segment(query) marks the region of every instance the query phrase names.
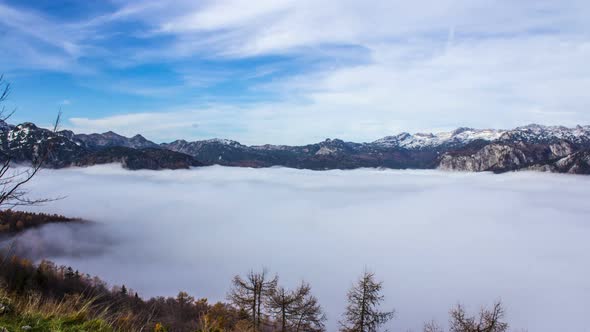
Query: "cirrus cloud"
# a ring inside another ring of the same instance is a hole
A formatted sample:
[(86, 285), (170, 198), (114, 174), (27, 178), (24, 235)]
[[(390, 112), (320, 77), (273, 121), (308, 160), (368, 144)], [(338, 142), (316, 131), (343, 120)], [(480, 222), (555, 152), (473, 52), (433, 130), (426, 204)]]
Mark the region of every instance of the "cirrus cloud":
[[(50, 15), (26, 8), (0, 4), (0, 11), (12, 14), (1, 25), (15, 32), (3, 38), (16, 47), (8, 47), (14, 55), (7, 65), (65, 71), (75, 76), (84, 75), (79, 85), (111, 94), (129, 95), (145, 104), (152, 98), (163, 100), (157, 107), (136, 109), (133, 103), (114, 103), (108, 112), (74, 109), (70, 127), (83, 131), (119, 130), (125, 133), (140, 132), (155, 140), (172, 139), (170, 128), (182, 127), (179, 122), (199, 123), (200, 131), (181, 130), (179, 138), (230, 137), (250, 143), (302, 143), (333, 136), (351, 140), (372, 140), (401, 130), (414, 131), (446, 130), (461, 126), (506, 128), (531, 123), (574, 125), (590, 123), (590, 98), (584, 90), (590, 83), (590, 68), (585, 64), (590, 55), (590, 5), (585, 1), (466, 1), (462, 0), (424, 1), (292, 1), (167, 1), (159, 2), (114, 0), (112, 6), (80, 18), (72, 18), (63, 23)], [(157, 122), (141, 121), (150, 112)], [(214, 100), (213, 106), (202, 103), (203, 96)], [(76, 103), (83, 108), (84, 99)]]

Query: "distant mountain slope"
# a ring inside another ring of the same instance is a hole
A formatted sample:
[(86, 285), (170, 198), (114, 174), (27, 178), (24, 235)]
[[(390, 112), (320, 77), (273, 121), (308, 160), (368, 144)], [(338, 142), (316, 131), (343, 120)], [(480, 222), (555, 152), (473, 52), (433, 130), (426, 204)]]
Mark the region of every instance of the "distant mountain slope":
[[(132, 138), (127, 138), (111, 132), (103, 134), (78, 135), (66, 130), (55, 133), (50, 130), (38, 127), (31, 123), (24, 123), (13, 127), (0, 122), (0, 159), (10, 158), (13, 162), (31, 162), (45, 155), (45, 167), (60, 168), (71, 166), (86, 166), (109, 163), (118, 162), (128, 169), (171, 169), (184, 168), (203, 165), (192, 156), (160, 148), (157, 144), (153, 143), (138, 135)], [(50, 145), (49, 153), (45, 153)]]
[(271, 145), (248, 146), (232, 140), (216, 139), (193, 141), (177, 140), (169, 143), (157, 144), (139, 135), (129, 138), (110, 132), (99, 134), (77, 134), (66, 130), (55, 133), (26, 122), (15, 127), (0, 122), (0, 151), (18, 161), (29, 161), (36, 157), (43, 142), (51, 141), (54, 148), (46, 163), (48, 167), (84, 166), (114, 162), (119, 162), (129, 169), (167, 169), (184, 168), (206, 164), (217, 164), (231, 166), (258, 167), (282, 166), (295, 168), (321, 170), (328, 169), (351, 169), (363, 167), (406, 168), (429, 169), (435, 168), (457, 171), (486, 171), (501, 172), (524, 169), (532, 169), (566, 173), (589, 174), (590, 126), (568, 127), (531, 125), (508, 130), (461, 128), (453, 131), (434, 134), (418, 134), (403, 133), (367, 143), (348, 142), (337, 139), (328, 139), (318, 143), (299, 146)]
[(111, 146), (92, 152), (75, 161), (72, 165), (79, 166), (84, 166), (100, 164), (115, 163), (120, 163), (125, 168), (134, 170), (141, 169), (149, 169), (153, 170), (168, 169), (185, 169), (194, 166), (202, 166), (203, 164), (199, 162), (193, 157), (186, 154), (158, 148), (151, 148), (137, 149), (120, 146)]
[(590, 174), (590, 150), (583, 150), (570, 154), (555, 161), (551, 161), (543, 163), (536, 164), (529, 167), (528, 169), (533, 170), (538, 170), (543, 171), (564, 173), (579, 174)]
[[(218, 164), (232, 166), (266, 167), (278, 165), (288, 167), (312, 169), (349, 169), (362, 167), (409, 168), (438, 168), (446, 170), (467, 171), (487, 171), (502, 172), (527, 168), (536, 165), (549, 163), (590, 147), (590, 126), (569, 128), (556, 126), (529, 125), (511, 130), (504, 130), (461, 128), (454, 131), (435, 134), (417, 134), (403, 133), (393, 136), (388, 136), (370, 143), (361, 143), (347, 142), (336, 139), (328, 139), (319, 143), (302, 146), (265, 145), (259, 146), (245, 146), (236, 141), (217, 139), (189, 142), (182, 140), (161, 144), (163, 148), (188, 154), (207, 164)], [(550, 171), (588, 174), (584, 167), (569, 169), (554, 167)]]
[(119, 135), (111, 131), (101, 134), (79, 134), (73, 135), (73, 139), (88, 148), (93, 149), (98, 149), (106, 147), (119, 146), (137, 149), (150, 148), (158, 148), (159, 145), (146, 139), (139, 134), (129, 138)]

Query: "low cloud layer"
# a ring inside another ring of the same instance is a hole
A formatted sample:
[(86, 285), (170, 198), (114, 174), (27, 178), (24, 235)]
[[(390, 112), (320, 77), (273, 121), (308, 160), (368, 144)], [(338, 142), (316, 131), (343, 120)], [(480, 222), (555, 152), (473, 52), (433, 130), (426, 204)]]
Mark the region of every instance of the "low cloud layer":
[(366, 266), (384, 282), (387, 307), (397, 309), (397, 317), (389, 325), (390, 330), (420, 330), (423, 322), (435, 319), (444, 324), (450, 307), (460, 302), (473, 311), (498, 299), (505, 301), (512, 328), (534, 331), (582, 331), (587, 326), (590, 261), (589, 189), (590, 178), (539, 173), (481, 174), (445, 173), (434, 171), (357, 170), (320, 172), (279, 168), (261, 169), (210, 167), (184, 171), (126, 171), (117, 166), (101, 166), (92, 168), (44, 171), (30, 186), (38, 196), (67, 196), (67, 198), (37, 209), (95, 221), (89, 225), (53, 225), (25, 233), (22, 237), (33, 243), (52, 243), (49, 249), (31, 252), (101, 277), (111, 283), (124, 283), (144, 296), (173, 295), (180, 289), (211, 300), (223, 300), (233, 275), (264, 267), (279, 274), (282, 283), (289, 288), (303, 279), (309, 281), (328, 313), (330, 331), (334, 330), (344, 308), (346, 292)]

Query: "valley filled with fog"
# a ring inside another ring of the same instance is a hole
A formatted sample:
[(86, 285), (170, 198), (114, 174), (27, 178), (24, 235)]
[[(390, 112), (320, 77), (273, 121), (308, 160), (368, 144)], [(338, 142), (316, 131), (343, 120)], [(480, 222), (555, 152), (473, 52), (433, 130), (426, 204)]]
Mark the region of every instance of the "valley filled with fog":
[(212, 167), (172, 171), (126, 171), (115, 165), (57, 170), (44, 170), (29, 185), (33, 197), (66, 197), (33, 210), (87, 219), (93, 223), (75, 225), (53, 224), (25, 232), (20, 239), (29, 245), (29, 256), (48, 259), (100, 277), (112, 284), (124, 284), (144, 297), (174, 295), (182, 289), (197, 297), (208, 297), (210, 301), (225, 300), (232, 276), (265, 267), (278, 275), (283, 286), (294, 287), (303, 279), (309, 282), (328, 315), (328, 330), (335, 330), (345, 306), (347, 290), (366, 268), (376, 273), (377, 279), (384, 281), (385, 309), (396, 308), (396, 318), (387, 325), (391, 331), (421, 330), (423, 322), (434, 319), (445, 325), (450, 307), (462, 302), (471, 312), (500, 299), (504, 302), (511, 328), (535, 331), (585, 331), (590, 307), (590, 177), (523, 172), (502, 174), (361, 169), (349, 171), (315, 171), (280, 168), (260, 169)]

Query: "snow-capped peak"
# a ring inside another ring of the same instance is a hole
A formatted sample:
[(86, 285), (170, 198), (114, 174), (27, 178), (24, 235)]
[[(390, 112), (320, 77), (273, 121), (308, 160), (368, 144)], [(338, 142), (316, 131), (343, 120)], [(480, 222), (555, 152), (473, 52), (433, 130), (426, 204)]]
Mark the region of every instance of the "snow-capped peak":
[(545, 142), (555, 140), (567, 140), (576, 143), (590, 141), (590, 126), (578, 126), (571, 128), (560, 126), (546, 126), (535, 124), (529, 124), (529, 125), (518, 127), (513, 130), (506, 131), (500, 138), (502, 140), (533, 141)]
[(529, 124), (529, 125), (518, 127), (512, 130), (478, 129), (468, 128), (462, 127), (450, 132), (440, 132), (435, 134), (429, 133), (420, 133), (410, 134), (405, 132), (394, 136), (387, 136), (372, 143), (384, 147), (399, 147), (409, 149), (416, 149), (436, 147), (448, 144), (466, 144), (476, 140), (493, 141), (525, 141), (529, 142), (534, 141), (545, 142), (553, 140), (567, 140), (575, 143), (590, 141), (590, 126), (578, 126), (571, 128), (560, 126), (546, 126), (535, 124)]
[(233, 140), (227, 139), (214, 138), (212, 139), (208, 139), (201, 142), (208, 143), (216, 143), (224, 145), (237, 146), (242, 144), (238, 142)]
[(394, 136), (388, 136), (373, 142), (375, 144), (385, 147), (399, 147), (409, 149), (416, 149), (440, 146), (449, 143), (468, 143), (475, 140), (481, 140), (492, 141), (497, 139), (505, 132), (500, 130), (486, 129), (482, 130), (462, 127), (450, 132), (440, 132), (435, 134), (429, 133), (420, 133), (410, 134), (405, 132)]

